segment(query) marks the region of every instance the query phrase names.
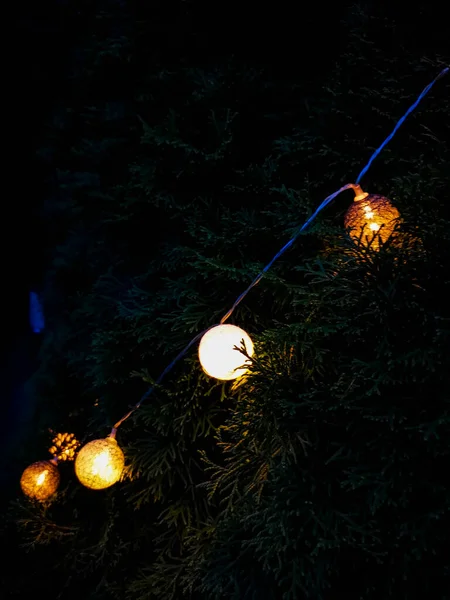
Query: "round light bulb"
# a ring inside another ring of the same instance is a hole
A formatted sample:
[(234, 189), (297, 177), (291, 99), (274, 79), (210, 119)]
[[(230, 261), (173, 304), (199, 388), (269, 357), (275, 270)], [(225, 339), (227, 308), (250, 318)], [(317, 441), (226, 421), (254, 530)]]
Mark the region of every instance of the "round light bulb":
[(20, 482), (21, 488), (24, 494), (30, 498), (40, 501), (45, 501), (56, 492), (60, 482), (60, 474), (56, 464), (50, 461), (39, 461), (26, 468), (22, 475)]
[(356, 241), (361, 240), (361, 243), (376, 250), (387, 241), (394, 231), (395, 226), (400, 214), (397, 209), (393, 206), (389, 199), (379, 195), (370, 195), (362, 194), (360, 198), (356, 197), (355, 200), (349, 208), (344, 218), (344, 224), (346, 229), (350, 229), (350, 236)]
[(106, 437), (108, 438), (94, 440), (85, 445), (78, 453), (75, 462), (75, 473), (80, 482), (86, 487), (95, 490), (105, 489), (113, 485), (120, 479), (124, 466), (125, 461), (123, 453), (114, 437)]
[(249, 364), (248, 359), (238, 350), (234, 347), (241, 348), (241, 341), (244, 340), (245, 348), (249, 356), (252, 356), (254, 350), (252, 341), (248, 334), (243, 330), (236, 326), (228, 324), (224, 324), (212, 328), (203, 335), (199, 345), (199, 357), (200, 363), (205, 373), (214, 378), (221, 380), (232, 380), (238, 378), (249, 370), (243, 365)]

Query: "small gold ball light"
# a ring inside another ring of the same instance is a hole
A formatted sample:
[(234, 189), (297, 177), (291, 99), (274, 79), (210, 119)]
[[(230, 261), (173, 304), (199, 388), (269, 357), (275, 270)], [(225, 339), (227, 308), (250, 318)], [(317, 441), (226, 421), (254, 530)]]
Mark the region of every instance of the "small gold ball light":
[(205, 373), (211, 377), (221, 380), (232, 380), (238, 378), (249, 370), (244, 366), (249, 364), (248, 359), (239, 351), (234, 348), (241, 348), (241, 341), (244, 340), (245, 348), (248, 355), (252, 357), (254, 349), (252, 341), (248, 334), (243, 330), (236, 326), (228, 324), (222, 324), (212, 328), (203, 335), (199, 345), (199, 357), (200, 363)]
[(28, 497), (42, 502), (46, 500), (57, 491), (60, 481), (60, 474), (57, 465), (56, 458), (49, 461), (40, 461), (32, 464), (26, 468), (22, 475), (20, 482), (21, 488), (24, 494)]
[(75, 459), (76, 452), (80, 445), (79, 441), (75, 437), (73, 433), (58, 433), (52, 440), (52, 446), (48, 451), (60, 462), (71, 461)]
[(125, 462), (124, 455), (115, 438), (113, 433), (108, 438), (93, 440), (81, 448), (77, 455), (75, 462), (75, 473), (80, 482), (86, 487), (93, 490), (100, 490), (105, 489), (115, 484), (120, 478), (122, 474)]
[(350, 230), (350, 236), (357, 242), (361, 241), (362, 245), (369, 246), (375, 250), (379, 250), (380, 246), (386, 242), (394, 232), (396, 223), (400, 216), (398, 211), (387, 198), (382, 196), (363, 192), (359, 185), (356, 185), (354, 189), (355, 195), (354, 202), (349, 208), (344, 218), (344, 222), (345, 228)]

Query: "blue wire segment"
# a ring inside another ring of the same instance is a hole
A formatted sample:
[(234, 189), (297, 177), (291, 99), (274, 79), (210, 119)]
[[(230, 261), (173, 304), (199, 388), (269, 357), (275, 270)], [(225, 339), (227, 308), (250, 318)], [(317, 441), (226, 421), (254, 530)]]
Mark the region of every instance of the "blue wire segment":
[[(270, 269), (273, 264), (287, 249), (291, 247), (298, 237), (310, 224), (325, 207), (338, 195), (345, 190), (356, 187), (352, 184), (347, 184), (326, 198), (311, 216), (303, 225), (297, 233), (272, 259), (250, 285), (237, 299), (231, 308), (221, 320), (219, 324), (223, 324), (231, 315), (235, 309), (253, 287), (258, 284), (266, 272)], [(397, 131), (411, 112), (415, 109), (423, 98), (431, 89), (435, 82), (445, 75), (449, 71), (448, 67), (441, 71), (433, 81), (424, 89), (415, 102), (400, 119), (392, 132), (372, 155), (368, 163), (361, 172), (356, 180), (356, 184), (359, 184), (360, 180), (366, 173), (370, 167), (373, 161), (394, 136)]]
[(379, 154), (392, 139), (400, 127), (409, 115), (414, 111), (421, 101), (431, 89), (438, 80), (448, 73), (450, 67), (447, 67), (442, 70), (430, 84), (426, 86), (414, 103), (399, 120), (395, 126), (392, 132), (375, 151), (370, 158), (366, 166), (362, 170), (356, 179), (356, 183), (359, 184), (362, 177), (366, 174), (372, 163)]
[[(346, 184), (326, 198), (295, 234), (281, 249), (263, 269), (247, 288), (236, 300), (228, 312), (225, 314), (217, 325), (213, 325), (195, 336), (189, 343), (164, 370), (152, 386), (146, 392), (135, 406), (131, 408), (127, 414), (114, 425), (113, 432), (151, 395), (157, 385), (161, 383), (164, 378), (171, 370), (180, 359), (184, 357), (189, 350), (197, 341), (201, 339), (206, 332), (220, 324), (224, 324), (232, 314), (236, 308), (253, 287), (257, 285), (264, 275), (271, 267), (277, 259), (281, 257), (294, 243), (302, 232), (311, 224), (321, 211), (341, 193), (346, 190), (355, 188), (355, 184)], [(423, 98), (430, 90), (436, 81), (449, 72), (448, 66), (425, 88), (415, 102), (400, 119), (392, 132), (372, 155), (368, 163), (361, 172), (356, 180), (356, 184), (359, 184), (360, 180), (367, 172), (373, 161), (394, 136), (407, 117), (418, 105)]]
[(236, 308), (249, 292), (254, 287), (257, 285), (264, 275), (271, 267), (278, 258), (280, 257), (292, 246), (299, 236), (310, 224), (325, 207), (338, 195), (345, 190), (353, 188), (355, 184), (347, 184), (326, 198), (302, 226), (298, 231), (272, 259), (263, 269), (249, 286), (236, 300), (228, 312), (221, 319), (220, 324), (222, 324), (229, 318)]

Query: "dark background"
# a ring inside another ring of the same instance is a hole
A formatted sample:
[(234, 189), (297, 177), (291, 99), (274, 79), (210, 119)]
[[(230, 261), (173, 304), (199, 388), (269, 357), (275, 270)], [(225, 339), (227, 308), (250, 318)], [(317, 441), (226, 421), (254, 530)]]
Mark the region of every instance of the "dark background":
[(45, 267), (46, 237), (41, 225), (39, 215), (42, 203), (48, 191), (48, 181), (52, 173), (47, 173), (36, 155), (44, 122), (54, 109), (62, 95), (70, 60), (70, 52), (82, 24), (73, 20), (69, 24), (65, 11), (67, 2), (54, 0), (41, 3), (15, 4), (9, 17), (11, 27), (8, 36), (10, 52), (7, 68), (10, 84), (7, 100), (9, 116), (5, 120), (6, 137), (13, 151), (5, 157), (7, 166), (4, 175), (7, 180), (2, 216), (3, 232), (2, 241), (3, 273), (2, 300), (3, 332), (1, 348), (0, 371), (4, 417), (4, 430), (1, 438), (2, 454), (1, 484), (10, 480), (8, 458), (23, 438), (33, 409), (31, 397), (25, 393), (24, 385), (34, 368), (41, 335), (32, 333), (29, 323), (29, 294), (32, 289), (38, 291)]

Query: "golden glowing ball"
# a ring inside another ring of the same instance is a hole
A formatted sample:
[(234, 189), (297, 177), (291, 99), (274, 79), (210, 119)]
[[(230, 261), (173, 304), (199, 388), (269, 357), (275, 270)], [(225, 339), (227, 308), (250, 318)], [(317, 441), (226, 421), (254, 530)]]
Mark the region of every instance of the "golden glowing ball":
[(122, 451), (113, 437), (106, 437), (108, 438), (94, 440), (85, 445), (78, 453), (75, 462), (75, 472), (77, 477), (82, 484), (88, 488), (95, 490), (105, 489), (113, 485), (120, 479), (124, 466), (125, 459)]
[(251, 339), (245, 331), (234, 325), (225, 324), (214, 327), (205, 333), (200, 342), (199, 349), (199, 359), (202, 367), (205, 373), (210, 376), (220, 380), (232, 380), (238, 378), (249, 370), (243, 365), (248, 364), (248, 360), (240, 351), (235, 349), (236, 346), (241, 349), (241, 341), (244, 340), (246, 350), (249, 356), (253, 356), (253, 344)]
[(26, 468), (22, 475), (20, 482), (21, 488), (24, 494), (30, 498), (40, 501), (44, 501), (55, 493), (60, 483), (60, 474), (56, 464), (49, 461), (39, 461)]
[(75, 437), (73, 433), (58, 433), (52, 440), (53, 445), (48, 451), (59, 461), (70, 461), (75, 459), (75, 455), (77, 450), (80, 445), (79, 441)]
[(356, 199), (349, 208), (344, 218), (344, 222), (346, 229), (350, 229), (350, 236), (356, 241), (361, 239), (361, 243), (374, 249), (378, 250), (381, 245), (385, 243), (392, 234), (400, 214), (387, 198), (379, 195), (368, 195), (359, 200)]

